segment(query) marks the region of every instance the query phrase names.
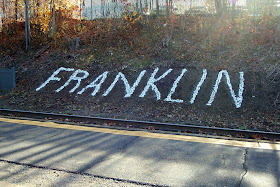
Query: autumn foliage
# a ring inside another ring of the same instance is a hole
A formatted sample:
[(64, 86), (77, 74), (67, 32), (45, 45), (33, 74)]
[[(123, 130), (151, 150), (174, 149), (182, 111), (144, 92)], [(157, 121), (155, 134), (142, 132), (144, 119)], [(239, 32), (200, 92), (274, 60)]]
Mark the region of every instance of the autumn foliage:
[[(36, 51), (47, 46), (48, 48), (53, 49), (69, 50), (68, 38), (72, 39), (76, 37), (81, 38), (80, 43), (94, 54), (95, 58), (105, 61), (124, 61), (131, 58), (172, 60), (179, 61), (201, 61), (214, 62), (218, 59), (225, 59), (229, 62), (233, 61), (236, 54), (241, 55), (244, 61), (251, 61), (248, 57), (261, 48), (268, 48), (277, 50), (280, 43), (279, 34), (280, 36), (278, 17), (272, 14), (264, 13), (258, 16), (251, 16), (247, 13), (237, 16), (232, 15), (231, 12), (223, 13), (222, 17), (216, 14), (209, 14), (205, 15), (184, 13), (186, 14), (176, 14), (175, 10), (171, 15), (162, 15), (157, 17), (145, 14), (146, 8), (141, 14), (134, 5), (123, 1), (123, 11), (120, 17), (112, 18), (96, 18), (92, 20), (81, 20), (81, 11), (74, 1), (56, 1), (30, 0), (30, 3), (38, 6), (31, 6), (30, 13), (31, 42), (30, 43), (31, 50)], [(14, 54), (14, 53), (25, 50), (25, 44), (24, 17), (17, 16), (17, 18), (7, 16), (3, 21), (2, 29), (0, 35), (0, 48), (2, 52)], [(23, 14), (23, 1), (18, 0), (18, 15)], [(106, 55), (108, 51), (113, 51), (115, 55), (107, 59)], [(11, 1), (13, 5), (15, 6), (15, 1)], [(14, 8), (10, 8), (13, 13)]]

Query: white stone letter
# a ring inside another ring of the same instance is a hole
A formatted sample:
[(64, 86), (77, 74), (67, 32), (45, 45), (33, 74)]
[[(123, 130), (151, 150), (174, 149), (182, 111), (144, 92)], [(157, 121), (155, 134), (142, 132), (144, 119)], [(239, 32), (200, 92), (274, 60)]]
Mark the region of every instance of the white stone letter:
[(161, 97), (161, 95), (157, 87), (154, 83), (166, 77), (172, 70), (173, 69), (170, 69), (167, 71), (162, 75), (158, 78), (156, 80), (155, 76), (157, 73), (159, 69), (160, 68), (156, 68), (149, 79), (147, 83), (147, 84), (142, 92), (139, 96), (140, 97), (144, 97), (146, 93), (149, 90), (150, 86), (155, 93), (158, 101)]
[(205, 68), (203, 71), (203, 74), (200, 81), (197, 86), (194, 92), (193, 91), (193, 95), (190, 101), (191, 104), (193, 104), (196, 98), (196, 96), (197, 96), (200, 89), (206, 78), (207, 74), (207, 70)]
[[(99, 76), (92, 82), (76, 94), (82, 94), (86, 89), (90, 88), (94, 88), (94, 90), (91, 95), (94, 96), (95, 96), (100, 89), (100, 88), (102, 84), (105, 80), (107, 78), (108, 72), (108, 71), (105, 72)], [(96, 82), (100, 81), (99, 82), (99, 83)]]
[(110, 86), (105, 92), (103, 95), (103, 96), (107, 96), (111, 91), (114, 87), (115, 85), (118, 81), (120, 79), (122, 80), (125, 86), (126, 91), (126, 95), (123, 97), (131, 97), (131, 96), (134, 92), (136, 87), (137, 87), (145, 73), (146, 73), (146, 70), (143, 70), (139, 75), (135, 82), (134, 83), (132, 87), (129, 85), (128, 81), (123, 73), (119, 72), (115, 78), (113, 82)]
[(171, 98), (175, 91), (179, 82), (184, 75), (187, 71), (186, 69), (183, 69), (181, 73), (174, 82), (172, 87), (168, 95), (164, 101), (168, 101), (173, 102), (182, 103), (183, 101), (184, 100), (177, 99), (173, 99)]
[[(69, 84), (72, 80), (77, 81), (77, 82), (76, 86), (69, 91), (71, 93), (73, 92), (80, 86), (81, 80), (87, 78), (89, 75), (90, 74), (86, 71), (84, 71), (79, 69), (75, 71), (69, 78), (65, 84), (56, 90), (56, 92), (59, 92), (64, 88), (69, 85)], [(85, 74), (81, 77), (77, 77), (77, 76), (79, 73), (82, 73)]]
[(227, 82), (227, 84), (230, 90), (230, 92), (236, 106), (236, 108), (240, 108), (243, 100), (243, 96), (242, 96), (244, 89), (244, 72), (240, 72), (240, 81), (239, 86), (238, 97), (236, 97), (236, 96), (233, 89), (231, 84), (229, 75), (227, 71), (225, 70), (223, 70), (219, 72), (218, 77), (215, 84), (211, 95), (209, 100), (207, 104), (209, 106), (211, 106), (212, 102), (213, 102), (218, 89), (218, 87), (221, 81), (223, 75), (225, 75)]
[(36, 91), (38, 91), (44, 87), (51, 81), (59, 81), (62, 79), (58, 77), (54, 77), (62, 71), (69, 71), (67, 72), (71, 71), (75, 71), (74, 70), (73, 68), (67, 68), (61, 67), (55, 71), (51, 76), (51, 77), (48, 78), (41, 86), (36, 89)]

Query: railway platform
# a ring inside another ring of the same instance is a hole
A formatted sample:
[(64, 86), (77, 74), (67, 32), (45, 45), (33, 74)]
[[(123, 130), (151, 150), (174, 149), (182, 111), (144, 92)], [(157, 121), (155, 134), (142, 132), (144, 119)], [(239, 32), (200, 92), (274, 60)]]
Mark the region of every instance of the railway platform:
[(126, 130), (97, 127), (89, 127), (48, 122), (18, 119), (11, 119), (4, 117), (0, 117), (0, 184), (5, 184), (11, 186), (193, 186), (240, 186), (245, 187), (249, 186), (276, 187), (280, 186), (280, 143), (253, 140), (231, 139), (219, 137), (209, 137), (177, 134), (164, 132), (154, 132), (142, 130)]

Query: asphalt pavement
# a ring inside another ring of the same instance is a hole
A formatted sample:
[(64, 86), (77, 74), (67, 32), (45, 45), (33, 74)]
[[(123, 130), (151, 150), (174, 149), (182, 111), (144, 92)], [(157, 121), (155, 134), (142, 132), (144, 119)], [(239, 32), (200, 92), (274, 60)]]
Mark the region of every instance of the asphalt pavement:
[(179, 135), (141, 131), (134, 131), (92, 127), (85, 127), (45, 122), (22, 120), (14, 120), (0, 117), (0, 186), (7, 186), (192, 186), (225, 186), (280, 187), (280, 143), (255, 142), (242, 140), (231, 140), (209, 137), (199, 137), (187, 135)]

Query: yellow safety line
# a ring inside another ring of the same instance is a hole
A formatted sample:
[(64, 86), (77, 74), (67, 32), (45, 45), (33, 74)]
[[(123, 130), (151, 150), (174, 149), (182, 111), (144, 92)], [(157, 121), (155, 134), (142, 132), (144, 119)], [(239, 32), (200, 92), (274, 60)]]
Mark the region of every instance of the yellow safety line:
[(54, 128), (67, 129), (85, 131), (90, 131), (94, 132), (107, 133), (121, 135), (136, 136), (149, 138), (166, 139), (171, 140), (188, 141), (193, 142), (213, 144), (233, 146), (239, 147), (252, 148), (262, 149), (275, 150), (280, 150), (280, 143), (277, 142), (273, 143), (258, 141), (260, 142), (254, 141), (234, 140), (205, 137), (201, 137), (184, 135), (165, 134), (159, 133), (155, 133), (144, 131), (136, 131), (122, 130), (106, 128), (91, 127), (75, 125), (61, 124), (46, 121), (46, 122), (26, 120), (4, 118), (0, 118), (0, 121), (4, 122), (21, 124), (28, 125), (32, 125), (44, 127)]

